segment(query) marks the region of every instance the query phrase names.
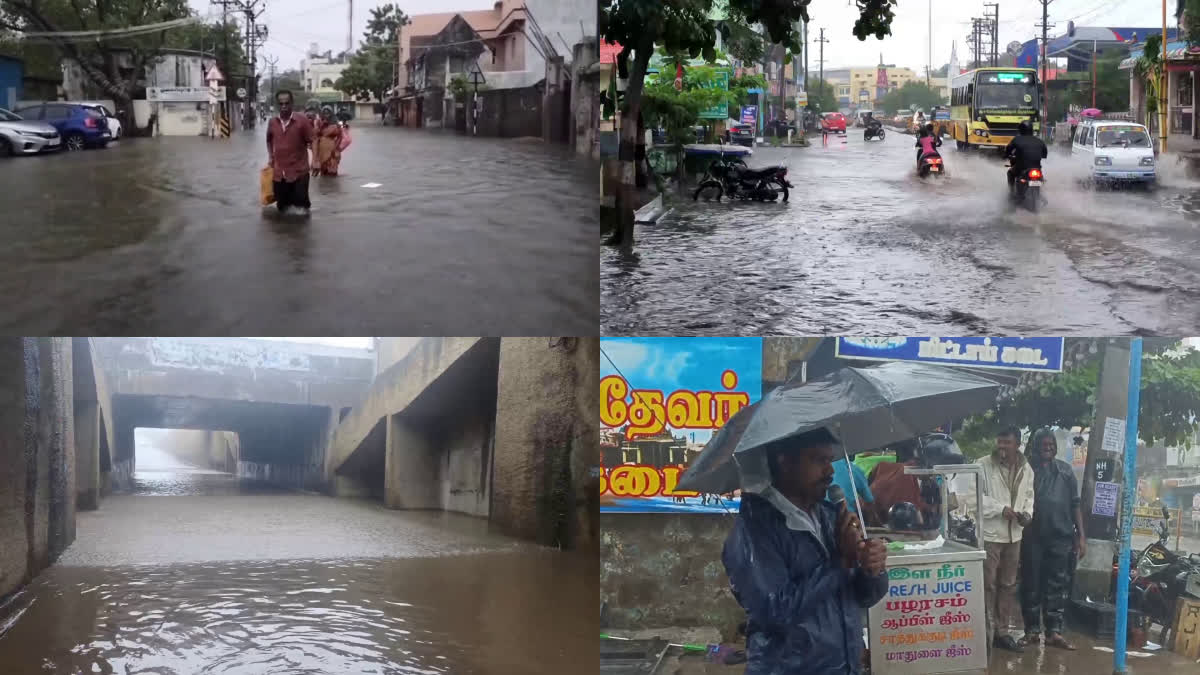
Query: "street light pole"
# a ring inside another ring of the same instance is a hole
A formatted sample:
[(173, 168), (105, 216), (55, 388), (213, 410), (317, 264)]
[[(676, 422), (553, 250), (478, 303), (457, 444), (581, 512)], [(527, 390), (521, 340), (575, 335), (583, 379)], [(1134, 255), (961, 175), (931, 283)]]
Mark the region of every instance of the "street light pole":
[(1168, 81), (1167, 32), (1167, 0), (1162, 0), (1162, 71), (1160, 93), (1159, 115), (1160, 127), (1161, 153), (1165, 154), (1167, 150), (1167, 109), (1168, 95), (1167, 91)]

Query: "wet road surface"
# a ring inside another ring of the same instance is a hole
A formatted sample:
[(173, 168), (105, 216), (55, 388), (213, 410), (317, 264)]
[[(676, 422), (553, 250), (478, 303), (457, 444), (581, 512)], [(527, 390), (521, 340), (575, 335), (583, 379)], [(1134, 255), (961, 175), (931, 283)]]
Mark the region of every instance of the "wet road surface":
[(601, 323), (603, 334), (735, 335), (740, 334), (890, 334), (898, 330), (926, 334), (1184, 334), (1200, 322), (1200, 182), (1188, 177), (1185, 165), (1162, 162), (1163, 186), (1156, 191), (1087, 191), (1075, 183), (1079, 173), (1067, 155), (1053, 154), (1045, 163), (1048, 205), (1036, 214), (1009, 208), (1003, 163), (993, 157), (959, 154), (949, 145), (943, 148), (950, 177), (922, 183), (914, 174), (914, 138), (890, 132), (884, 142), (865, 143), (859, 130), (825, 147), (790, 149), (759, 148), (748, 162), (752, 167), (786, 162), (793, 188), (789, 203), (694, 203), (689, 195), (672, 203), (677, 210), (656, 225), (639, 226), (634, 254), (608, 249), (601, 253)]
[(527, 140), (473, 139), (452, 134), (363, 125), (356, 126), (338, 178), (313, 179), (311, 219), (282, 219), (258, 205), (258, 172), (266, 160), (262, 132), (237, 132), (229, 141), (173, 137), (121, 141), (105, 150), (0, 161), (0, 291), (6, 299), (0, 328), (14, 334), (238, 334), (269, 329), (266, 334), (369, 334), (406, 329), (412, 334), (585, 334), (596, 329), (598, 285), (595, 246), (599, 231), (592, 166), (564, 148)]
[[(134, 495), (115, 495), (103, 500), (100, 511), (79, 513), (78, 537), (55, 565), (38, 577), (14, 604), (23, 614), (0, 640), (0, 670), (7, 675), (42, 673), (153, 673), (157, 675), (305, 673), (404, 673), (559, 674), (596, 671), (579, 656), (594, 654), (596, 558), (548, 550), (487, 533), (484, 520), (450, 514), (389, 511), (376, 503), (301, 494), (269, 494), (246, 485), (217, 497), (212, 489), (222, 476), (197, 474), (195, 490), (186, 490), (187, 474), (165, 482), (158, 475), (138, 475), (141, 485)], [(227, 487), (237, 481), (226, 474)]]

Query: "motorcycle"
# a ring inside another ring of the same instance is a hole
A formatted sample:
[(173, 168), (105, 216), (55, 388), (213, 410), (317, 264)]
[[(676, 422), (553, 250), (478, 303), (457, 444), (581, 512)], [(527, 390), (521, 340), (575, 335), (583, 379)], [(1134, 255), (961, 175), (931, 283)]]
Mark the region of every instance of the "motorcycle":
[[(1180, 597), (1200, 598), (1200, 554), (1192, 553), (1184, 557), (1170, 550), (1166, 544), (1169, 537), (1169, 511), (1163, 508), (1164, 518), (1158, 525), (1158, 540), (1147, 546), (1134, 560), (1130, 567), (1129, 595), (1131, 608), (1138, 609), (1151, 621), (1163, 626), (1159, 637), (1160, 644), (1167, 644), (1168, 633), (1176, 615), (1176, 607)], [(1110, 593), (1115, 597), (1119, 558), (1114, 555), (1110, 589)]]
[(942, 158), (937, 155), (929, 155), (922, 158), (918, 166), (917, 171), (919, 177), (924, 179), (931, 175), (940, 177), (944, 175), (944, 167)]
[(693, 194), (693, 199), (698, 200), (703, 193), (706, 200), (713, 199), (711, 195), (715, 192), (715, 201), (719, 201), (723, 195), (743, 200), (774, 201), (781, 196), (784, 203), (789, 200), (789, 188), (794, 187), (787, 179), (787, 167), (783, 165), (776, 165), (752, 170), (740, 159), (727, 160), (722, 152), (720, 156), (710, 164)]
[(881, 124), (878, 126), (868, 126), (864, 131), (864, 141), (869, 141), (873, 139), (884, 140), (885, 132)]
[[(1041, 204), (1042, 199), (1040, 193), (1044, 180), (1044, 174), (1040, 168), (1030, 168), (1017, 176), (1010, 191), (1010, 197), (1015, 204), (1024, 206), (1032, 212), (1036, 212)], [(1011, 164), (1006, 165), (1011, 168)]]

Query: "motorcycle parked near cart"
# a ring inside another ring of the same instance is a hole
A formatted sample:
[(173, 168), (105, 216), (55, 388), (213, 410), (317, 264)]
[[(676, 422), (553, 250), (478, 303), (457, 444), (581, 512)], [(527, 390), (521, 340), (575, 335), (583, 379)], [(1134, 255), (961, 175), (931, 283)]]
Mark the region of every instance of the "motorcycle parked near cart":
[[(1162, 626), (1158, 642), (1166, 646), (1169, 631), (1176, 615), (1176, 608), (1180, 597), (1200, 598), (1200, 554), (1192, 553), (1185, 557), (1170, 550), (1167, 545), (1169, 534), (1169, 511), (1163, 507), (1164, 520), (1158, 524), (1158, 540), (1149, 545), (1130, 562), (1129, 606), (1142, 612), (1149, 620)], [(1115, 597), (1119, 557), (1114, 556), (1109, 592)]]
[(787, 180), (787, 167), (783, 165), (775, 165), (751, 170), (741, 159), (726, 159), (723, 153), (710, 164), (693, 194), (693, 199), (698, 201), (702, 195), (707, 200), (719, 201), (723, 195), (732, 199), (766, 201), (774, 201), (781, 198), (781, 202), (788, 202), (790, 188), (794, 186)]
[[(1041, 168), (1030, 168), (1018, 175), (1010, 191), (1010, 197), (1016, 205), (1025, 207), (1032, 212), (1037, 212), (1042, 203), (1041, 190), (1044, 183), (1044, 174)], [(1011, 167), (1011, 163), (1005, 166)]]

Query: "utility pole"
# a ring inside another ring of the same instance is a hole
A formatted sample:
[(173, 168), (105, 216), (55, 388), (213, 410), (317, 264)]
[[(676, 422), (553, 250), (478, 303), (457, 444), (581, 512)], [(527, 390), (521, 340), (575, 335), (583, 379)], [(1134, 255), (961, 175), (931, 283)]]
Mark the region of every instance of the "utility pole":
[(264, 60), (268, 66), (270, 74), (270, 99), (273, 105), (276, 99), (276, 66), (278, 62), (278, 56), (264, 56)]
[(1043, 100), (1041, 120), (1041, 131), (1043, 136), (1047, 133), (1049, 116), (1048, 77), (1048, 31), (1053, 25), (1048, 22), (1048, 6), (1054, 0), (1040, 0), (1043, 8), (1042, 21), (1038, 26), (1042, 31), (1042, 40), (1040, 62), (1042, 75), (1043, 95)]
[(346, 52), (348, 57), (350, 52), (353, 50), (353, 0), (348, 0), (348, 20), (347, 33)]
[(823, 67), (825, 61), (823, 57), (823, 50), (824, 44), (828, 42), (828, 40), (824, 38), (824, 28), (820, 28), (820, 36), (817, 41), (820, 46), (819, 49), (819, 80), (822, 90), (824, 86)]
[(991, 65), (994, 67), (998, 66), (998, 13), (999, 3), (984, 3), (985, 8), (991, 7), (993, 11), (989, 18), (991, 38)]
[(932, 57), (932, 0), (928, 0), (928, 52), (926, 85), (929, 87), (931, 83), (931, 75), (933, 66)]
[(804, 59), (804, 75), (805, 91), (807, 95), (810, 90), (809, 87), (809, 72), (808, 63), (809, 45), (808, 22), (804, 20), (803, 24), (804, 46), (803, 61)]

